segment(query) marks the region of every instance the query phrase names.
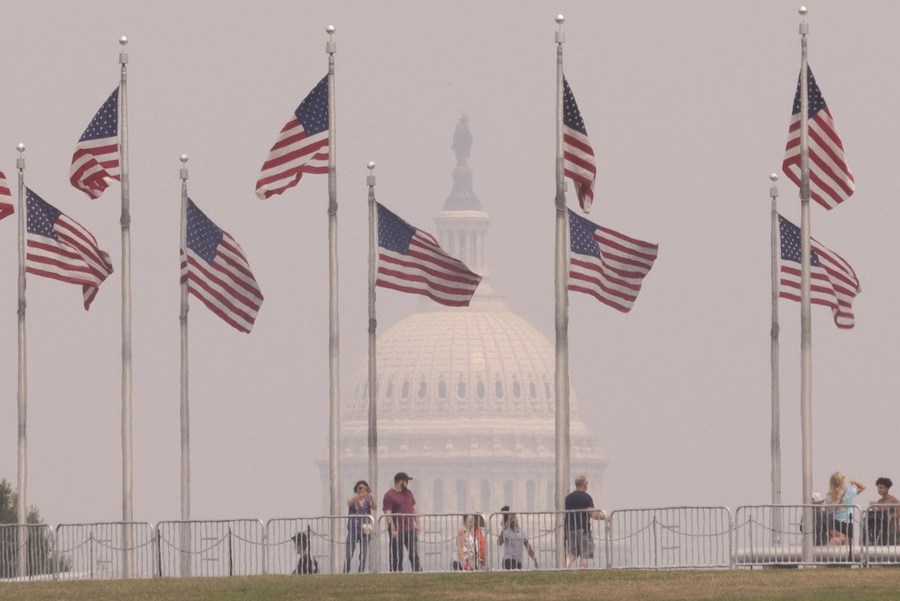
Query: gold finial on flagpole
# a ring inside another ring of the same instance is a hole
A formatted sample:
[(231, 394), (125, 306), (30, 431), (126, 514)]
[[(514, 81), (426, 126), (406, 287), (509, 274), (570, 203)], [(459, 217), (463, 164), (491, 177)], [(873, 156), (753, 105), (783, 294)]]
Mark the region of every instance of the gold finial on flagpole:
[(565, 21), (564, 15), (558, 14), (555, 19), (555, 20), (559, 27), (559, 29), (556, 33), (556, 43), (560, 44), (564, 43), (565, 39), (565, 34), (562, 28)]

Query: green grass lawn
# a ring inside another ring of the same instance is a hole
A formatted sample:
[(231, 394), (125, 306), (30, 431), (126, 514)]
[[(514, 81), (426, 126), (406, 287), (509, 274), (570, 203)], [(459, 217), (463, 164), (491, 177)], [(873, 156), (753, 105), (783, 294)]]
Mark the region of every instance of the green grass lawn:
[(0, 599), (22, 601), (66, 600), (79, 601), (137, 601), (152, 600), (183, 601), (234, 600), (271, 601), (317, 599), (356, 601), (418, 600), (451, 601), (483, 599), (488, 600), (556, 601), (601, 599), (611, 601), (737, 600), (758, 601), (784, 600), (811, 601), (900, 599), (900, 568), (853, 569), (849, 568), (821, 568), (817, 569), (787, 569), (657, 572), (651, 571), (588, 571), (504, 573), (390, 574), (237, 577), (99, 581), (0, 583)]

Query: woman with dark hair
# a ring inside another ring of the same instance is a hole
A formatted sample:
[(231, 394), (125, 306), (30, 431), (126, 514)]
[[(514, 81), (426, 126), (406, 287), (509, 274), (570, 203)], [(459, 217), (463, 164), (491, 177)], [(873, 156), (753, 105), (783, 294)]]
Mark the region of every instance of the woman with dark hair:
[(316, 560), (310, 555), (309, 546), (309, 534), (304, 532), (299, 532), (290, 538), (294, 543), (298, 558), (297, 569), (292, 573), (297, 574), (318, 574), (318, 565)]
[(525, 531), (519, 526), (516, 514), (509, 512), (509, 506), (505, 506), (500, 509), (503, 514), (500, 534), (498, 536), (498, 546), (503, 547), (503, 568), (507, 570), (521, 570), (523, 566), (524, 550), (534, 562), (535, 569), (539, 567), (534, 551), (527, 538)]
[(353, 556), (358, 542), (360, 548), (358, 569), (360, 573), (366, 570), (367, 553), (369, 544), (371, 540), (373, 531), (373, 523), (370, 517), (377, 508), (377, 503), (366, 480), (359, 480), (354, 487), (354, 494), (346, 500), (349, 508), (348, 533), (346, 547), (346, 559), (344, 569), (345, 574), (349, 572)]
[(484, 533), (480, 528), (484, 523), (482, 517), (467, 513), (464, 517), (464, 526), (459, 530), (457, 538), (457, 554), (458, 560), (453, 562), (453, 569), (467, 571), (484, 569), (486, 553)]

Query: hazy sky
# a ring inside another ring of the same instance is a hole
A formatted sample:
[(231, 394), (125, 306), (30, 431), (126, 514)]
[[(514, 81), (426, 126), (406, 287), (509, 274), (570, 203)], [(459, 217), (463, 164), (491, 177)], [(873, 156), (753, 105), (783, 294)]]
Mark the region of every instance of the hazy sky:
[[(475, 191), (493, 220), (486, 247), (494, 288), (507, 296), (511, 308), (553, 340), (553, 295), (556, 13), (566, 14), (565, 69), (598, 157), (594, 220), (660, 246), (659, 257), (631, 314), (622, 315), (582, 294), (570, 299), (570, 373), (587, 427), (598, 436), (609, 464), (596, 500), (605, 508), (766, 503), (770, 498), (770, 172), (780, 170), (800, 62), (797, 4), (775, 1), (343, 2), (19, 2), (0, 0), (0, 169), (15, 183), (16, 143), (26, 143), (26, 184), (93, 232), (116, 266), (87, 313), (78, 286), (28, 277), (28, 499), (50, 524), (121, 519), (120, 200), (116, 182), (95, 202), (67, 183), (73, 147), (96, 110), (119, 83), (118, 37), (128, 35), (133, 299), (134, 519), (153, 522), (179, 518), (179, 155), (190, 155), (190, 197), (242, 245), (266, 298), (252, 335), (239, 334), (193, 300), (189, 317), (194, 518), (267, 518), (319, 513), (323, 494), (315, 461), (327, 459), (328, 403), (327, 176), (309, 176), (283, 196), (260, 202), (253, 194), (257, 173), (282, 124), (327, 70), (325, 26), (335, 25), (342, 395), (349, 400), (357, 368), (366, 358), (367, 161), (376, 161), (377, 198), (409, 221), (430, 231), (452, 183), (452, 134), (462, 112), (469, 116)], [(879, 475), (900, 477), (897, 436), (900, 332), (897, 318), (900, 204), (894, 198), (900, 121), (889, 105), (900, 89), (899, 3), (810, 2), (810, 63), (837, 124), (858, 185), (855, 196), (831, 212), (812, 206), (812, 234), (852, 263), (862, 283), (854, 330), (838, 331), (827, 308), (813, 307), (813, 486), (822, 491), (835, 469), (871, 485)], [(16, 483), (16, 221), (0, 221), (0, 346), (0, 477)], [(800, 502), (799, 304), (780, 300), (783, 501)], [(379, 292), (379, 332), (416, 311), (416, 296)], [(781, 213), (799, 223), (798, 190), (782, 176), (779, 184)]]

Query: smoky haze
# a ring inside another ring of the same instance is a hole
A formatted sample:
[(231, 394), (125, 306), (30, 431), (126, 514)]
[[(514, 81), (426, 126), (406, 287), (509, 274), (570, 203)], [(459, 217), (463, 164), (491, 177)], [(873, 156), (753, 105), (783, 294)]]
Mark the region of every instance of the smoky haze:
[[(556, 13), (566, 15), (565, 69), (597, 155), (598, 174), (592, 220), (661, 247), (632, 312), (625, 316), (581, 294), (569, 299), (570, 376), (585, 424), (599, 439), (609, 465), (593, 496), (603, 508), (768, 503), (770, 498), (770, 173), (780, 169), (800, 62), (797, 7), (781, 2), (411, 2), (152, 2), (5, 2), (0, 54), (0, 169), (15, 184), (16, 143), (26, 143), (26, 184), (93, 232), (116, 266), (87, 313), (78, 286), (28, 277), (28, 498), (49, 524), (117, 520), (121, 518), (121, 257), (118, 182), (95, 202), (70, 186), (67, 175), (74, 144), (119, 79), (119, 37), (127, 34), (132, 237), (134, 518), (153, 522), (180, 516), (179, 333), (179, 155), (189, 154), (189, 195), (242, 245), (265, 296), (253, 333), (241, 335), (192, 299), (190, 317), (192, 516), (198, 519), (319, 515), (325, 496), (316, 462), (328, 459), (328, 303), (327, 176), (308, 176), (284, 195), (258, 201), (253, 188), (263, 159), (294, 108), (327, 71), (325, 26), (335, 25), (341, 391), (346, 403), (367, 350), (367, 161), (376, 161), (377, 198), (411, 222), (429, 231), (452, 185), (452, 134), (462, 112), (469, 118), (475, 191), (492, 220), (486, 251), (493, 285), (515, 311), (553, 340)], [(818, 491), (836, 469), (869, 485), (880, 475), (897, 476), (898, 298), (895, 179), (900, 120), (880, 102), (898, 96), (897, 3), (823, 1), (810, 5), (810, 63), (836, 122), (857, 182), (857, 194), (831, 212), (812, 206), (812, 235), (851, 262), (862, 282), (854, 330), (837, 330), (828, 309), (813, 306), (813, 476)], [(0, 345), (0, 477), (16, 483), (16, 224), (1, 221)], [(800, 304), (780, 300), (783, 500), (800, 504)], [(379, 290), (379, 332), (416, 311), (418, 298)], [(780, 212), (799, 224), (798, 189), (780, 177)], [(569, 183), (568, 206), (578, 204)]]

